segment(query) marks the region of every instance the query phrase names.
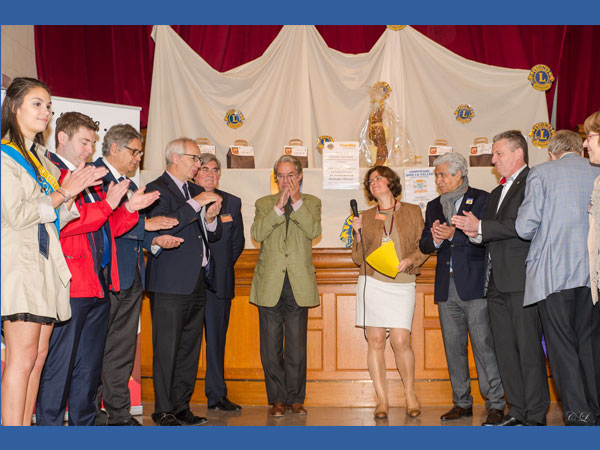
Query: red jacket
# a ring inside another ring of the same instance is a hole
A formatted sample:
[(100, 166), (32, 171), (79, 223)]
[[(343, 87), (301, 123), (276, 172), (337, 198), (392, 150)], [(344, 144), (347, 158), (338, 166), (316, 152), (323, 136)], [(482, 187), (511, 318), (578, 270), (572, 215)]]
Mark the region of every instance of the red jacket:
[[(87, 234), (99, 230), (108, 219), (111, 232), (111, 284), (108, 288), (114, 291), (120, 290), (116, 251), (115, 238), (125, 233), (137, 224), (139, 217), (137, 212), (131, 213), (127, 210), (124, 204), (113, 211), (105, 199), (106, 195), (101, 186), (90, 187), (95, 191), (103, 201), (92, 203), (86, 203), (83, 198), (85, 191), (79, 194), (75, 201), (80, 217), (70, 222), (60, 230), (60, 240), (67, 264), (72, 276), (70, 290), (70, 297), (103, 297), (101, 286), (94, 268), (94, 262)], [(68, 170), (61, 169), (61, 183)]]

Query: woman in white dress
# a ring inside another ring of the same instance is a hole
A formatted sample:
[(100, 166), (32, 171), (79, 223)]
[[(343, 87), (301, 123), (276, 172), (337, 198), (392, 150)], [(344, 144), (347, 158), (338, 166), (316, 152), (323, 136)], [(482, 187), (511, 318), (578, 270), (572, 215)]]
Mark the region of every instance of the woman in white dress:
[[(389, 407), (384, 353), (388, 329), (397, 368), (403, 381), (407, 413), (411, 417), (417, 417), (422, 411), (414, 388), (415, 360), (410, 340), (416, 293), (416, 276), (420, 271), (420, 267), (428, 257), (419, 251), (419, 242), (424, 223), (420, 208), (415, 205), (398, 201), (401, 191), (400, 181), (394, 170), (384, 166), (375, 166), (367, 172), (364, 183), (367, 197), (371, 201), (376, 201), (377, 205), (354, 218), (353, 225), (355, 236), (352, 251), (353, 261), (361, 267), (357, 288), (356, 326), (365, 327), (368, 341), (367, 363), (377, 396), (376, 419), (386, 419)], [(383, 244), (389, 241), (393, 242), (399, 260), (398, 273), (393, 279), (377, 271), (367, 263), (364, 267), (363, 246), (365, 256), (369, 255)]]

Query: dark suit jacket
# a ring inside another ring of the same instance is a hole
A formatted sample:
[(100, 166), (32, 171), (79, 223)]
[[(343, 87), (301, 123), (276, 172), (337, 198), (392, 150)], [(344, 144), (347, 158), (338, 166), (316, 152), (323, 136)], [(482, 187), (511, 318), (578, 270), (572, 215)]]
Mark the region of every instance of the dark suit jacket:
[[(136, 272), (139, 271), (142, 282), (142, 286), (145, 286), (145, 266), (144, 257), (142, 249), (144, 246), (149, 252), (153, 236), (149, 234), (145, 233), (145, 215), (140, 213), (138, 223), (126, 233), (115, 239), (120, 282), (122, 290), (128, 289), (132, 286)], [(116, 184), (118, 181), (109, 169), (108, 173), (103, 179), (103, 188), (106, 192), (111, 182)], [(99, 167), (107, 167), (101, 157), (93, 163)], [(134, 192), (138, 188), (133, 184), (129, 186)], [(127, 196), (123, 196), (122, 204), (127, 201)]]
[(491, 193), (488, 208), (481, 224), (483, 242), (486, 246), (486, 271), (489, 258), (488, 254), (491, 255), (492, 271), (496, 288), (501, 292), (519, 292), (525, 290), (525, 262), (529, 250), (530, 242), (519, 238), (515, 229), (515, 223), (519, 207), (523, 201), (527, 176), (530, 168), (526, 167), (513, 182), (502, 203), (497, 213), (496, 211), (502, 190), (502, 185), (497, 186)]
[[(426, 219), (420, 242), (420, 248), (423, 253), (430, 254), (438, 250), (435, 280), (434, 302), (440, 302), (447, 301), (449, 288), (450, 258), (452, 257), (453, 276), (459, 297), (464, 301), (482, 298), (484, 294), (484, 257), (485, 251), (483, 247), (471, 243), (466, 235), (457, 228), (451, 241), (444, 240), (439, 249), (436, 249), (431, 232), (433, 221), (438, 220), (442, 223), (448, 223), (450, 218), (445, 218), (439, 196), (428, 203), (426, 211)], [(462, 215), (462, 211), (471, 211), (476, 217), (482, 217), (486, 211), (490, 194), (485, 191), (469, 187), (462, 200), (458, 213)]]
[(245, 242), (241, 209), (241, 199), (229, 193), (216, 189), (215, 192), (223, 198), (220, 216), (222, 227), (222, 231), (221, 238), (214, 242), (210, 242), (209, 245), (214, 262), (214, 276), (212, 288), (216, 293), (218, 298), (230, 299), (235, 296), (235, 281), (234, 266), (237, 260), (244, 248)]
[[(147, 185), (147, 192), (158, 190), (161, 194), (159, 198), (146, 212), (148, 218), (160, 215), (177, 218), (180, 223), (173, 228), (156, 232), (160, 234), (168, 234), (183, 238), (184, 242), (177, 248), (163, 250), (157, 255), (149, 255), (146, 277), (147, 283), (146, 289), (151, 292), (157, 292), (169, 294), (188, 295), (193, 292), (202, 270), (202, 256), (203, 252), (202, 237), (203, 230), (200, 224), (201, 219), (200, 212), (196, 213), (193, 207), (188, 204), (180, 190), (170, 176), (165, 172), (158, 178)], [(215, 232), (209, 231), (206, 237), (210, 243), (219, 239), (222, 231), (221, 220), (217, 218), (217, 228)], [(188, 183), (190, 198), (202, 192), (203, 188), (192, 183)]]

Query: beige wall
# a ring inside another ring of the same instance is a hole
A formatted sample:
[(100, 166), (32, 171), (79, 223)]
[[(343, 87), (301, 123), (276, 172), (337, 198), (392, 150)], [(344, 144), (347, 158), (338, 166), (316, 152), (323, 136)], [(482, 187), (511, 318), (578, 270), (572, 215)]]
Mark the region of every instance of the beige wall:
[(35, 58), (34, 29), (32, 25), (23, 25), (13, 26), (3, 25), (1, 27), (1, 59), (2, 87), (7, 87), (10, 80), (18, 76), (25, 76), (37, 78), (37, 72)]

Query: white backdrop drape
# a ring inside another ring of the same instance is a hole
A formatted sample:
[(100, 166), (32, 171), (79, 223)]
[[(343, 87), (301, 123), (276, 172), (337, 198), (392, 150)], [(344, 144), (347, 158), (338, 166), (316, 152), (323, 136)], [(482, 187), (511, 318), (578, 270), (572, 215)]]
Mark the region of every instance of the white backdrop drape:
[[(498, 132), (517, 128), (526, 135), (535, 123), (548, 120), (545, 94), (532, 88), (527, 78), (528, 71), (490, 66), (464, 59), (432, 41), (409, 26), (397, 31), (388, 28), (369, 52), (357, 55), (345, 54), (329, 48), (314, 26), (285, 26), (263, 55), (255, 60), (224, 73), (214, 70), (168, 26), (154, 26), (155, 52), (146, 148), (145, 169), (156, 171), (164, 169), (164, 149), (167, 142), (177, 137), (208, 137), (217, 148), (217, 155), (223, 162), (228, 148), (235, 139), (246, 139), (255, 149), (256, 168), (269, 168), (291, 138), (301, 138), (309, 148), (309, 167), (321, 167), (321, 157), (316, 147), (317, 136), (330, 135), (337, 141), (357, 140), (369, 113), (369, 89), (376, 81), (386, 81), (393, 89), (387, 102), (405, 124), (415, 150), (427, 165), (427, 149), (437, 137), (447, 139), (454, 150), (466, 154), (475, 137), (484, 136), (490, 139)], [(224, 119), (226, 111), (232, 108), (239, 109), (246, 118), (239, 129), (229, 128)], [(463, 124), (456, 120), (454, 112), (460, 104), (469, 104), (476, 114), (471, 123)], [(532, 165), (546, 160), (546, 152), (532, 146), (529, 153)]]

